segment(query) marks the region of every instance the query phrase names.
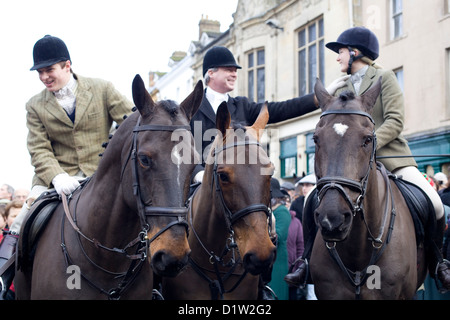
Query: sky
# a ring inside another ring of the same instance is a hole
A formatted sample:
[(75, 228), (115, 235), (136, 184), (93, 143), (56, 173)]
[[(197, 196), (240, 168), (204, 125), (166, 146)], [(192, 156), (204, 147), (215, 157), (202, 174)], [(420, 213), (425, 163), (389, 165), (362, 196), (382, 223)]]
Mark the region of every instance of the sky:
[(140, 75), (148, 85), (148, 71), (170, 71), (168, 61), (174, 51), (187, 51), (191, 42), (198, 39), (198, 24), (202, 16), (221, 22), (221, 32), (225, 32), (233, 21), (232, 15), (236, 10), (238, 0), (74, 0), (16, 0), (0, 2), (0, 136), (3, 141), (0, 159), (0, 184), (7, 183), (16, 188), (31, 188), (31, 182), (34, 172), (26, 145), (27, 132), (25, 104), (30, 98), (44, 89), (36, 71), (29, 71), (33, 64), (32, 52), (35, 42), (47, 34), (61, 38), (67, 45), (71, 58), (74, 72), (83, 76), (101, 78), (112, 82), (118, 90), (132, 101), (131, 83), (136, 73)]

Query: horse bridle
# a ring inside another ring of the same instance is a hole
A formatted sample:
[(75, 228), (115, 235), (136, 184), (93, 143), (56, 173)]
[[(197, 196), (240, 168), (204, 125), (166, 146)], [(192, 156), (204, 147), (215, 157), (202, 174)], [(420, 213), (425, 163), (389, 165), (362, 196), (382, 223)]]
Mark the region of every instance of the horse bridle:
[[(382, 165), (380, 170), (390, 197), (391, 207), (391, 214), (388, 231), (384, 243), (381, 239), (384, 232), (384, 228), (388, 212), (388, 201), (386, 201), (380, 229), (378, 236), (374, 237), (366, 221), (362, 204), (366, 191), (369, 175), (375, 160), (376, 146), (376, 136), (374, 129), (373, 134), (373, 145), (369, 165), (367, 172), (361, 181), (357, 181), (343, 177), (324, 177), (318, 180), (317, 185), (319, 201), (329, 189), (337, 189), (342, 195), (351, 208), (353, 215), (360, 212), (371, 240), (372, 242), (372, 252), (368, 266), (375, 264), (380, 258), (390, 240), (394, 226), (396, 214), (394, 203), (393, 194), (385, 168)], [(351, 283), (355, 288), (355, 298), (359, 300), (361, 292), (361, 287), (368, 280), (367, 267), (361, 271), (353, 272), (346, 267), (340, 257), (336, 249), (336, 241), (331, 245), (326, 241), (326, 246), (330, 254)], [(375, 126), (375, 122), (369, 114), (361, 111), (345, 110), (330, 110), (322, 113), (321, 117), (332, 114), (353, 114), (367, 117)], [(361, 193), (354, 204), (343, 187), (344, 186), (357, 190)]]
[[(188, 209), (187, 207), (155, 207), (150, 205), (146, 205), (142, 199), (141, 195), (138, 171), (137, 146), (137, 136), (139, 132), (146, 131), (160, 131), (191, 130), (190, 126), (186, 125), (140, 125), (141, 116), (139, 118), (137, 124), (134, 128), (131, 149), (121, 173), (121, 179), (127, 164), (131, 158), (132, 173), (133, 177), (133, 193), (136, 198), (138, 206), (138, 213), (142, 229), (137, 237), (121, 249), (117, 248), (110, 248), (103, 245), (95, 239), (91, 239), (84, 234), (76, 224), (76, 205), (75, 203), (74, 217), (71, 217), (68, 202), (72, 195), (68, 197), (64, 194), (61, 196), (65, 213), (61, 227), (62, 250), (66, 261), (66, 265), (74, 264), (68, 252), (65, 244), (64, 229), (64, 217), (66, 217), (76, 232), (87, 241), (104, 250), (121, 254), (132, 260), (128, 270), (124, 273), (111, 272), (101, 267), (88, 257), (80, 241), (79, 242), (82, 252), (91, 264), (104, 272), (112, 275), (116, 277), (122, 277), (121, 281), (116, 288), (105, 290), (81, 273), (80, 276), (86, 280), (89, 284), (108, 296), (109, 299), (114, 300), (120, 299), (122, 293), (132, 284), (148, 256), (148, 251), (150, 243), (163, 233), (173, 226), (178, 225), (184, 225), (188, 234), (188, 224), (186, 220)], [(168, 224), (149, 239), (147, 235), (150, 225), (146, 219), (151, 216), (163, 216), (174, 217), (178, 218)], [(136, 254), (128, 254), (127, 250), (137, 245)]]
[(147, 221), (147, 217), (156, 216), (175, 217), (176, 219), (168, 224), (149, 239), (149, 243), (173, 226), (178, 225), (183, 225), (188, 233), (188, 224), (186, 220), (188, 210), (187, 206), (183, 207), (155, 207), (151, 205), (148, 205), (142, 200), (139, 180), (137, 152), (137, 137), (139, 132), (146, 131), (168, 131), (172, 132), (176, 130), (186, 130), (190, 131), (191, 129), (189, 125), (157, 125), (153, 124), (145, 125), (140, 125), (141, 116), (137, 123), (137, 124), (133, 130), (133, 135), (131, 151), (131, 161), (133, 180), (133, 193), (136, 198), (138, 206), (138, 214), (141, 222), (142, 232), (147, 232), (150, 226)]
[(239, 220), (244, 217), (253, 212), (262, 211), (266, 214), (269, 219), (271, 216), (271, 211), (267, 205), (263, 204), (253, 204), (237, 211), (232, 213), (225, 202), (222, 190), (220, 184), (217, 170), (218, 168), (218, 161), (217, 157), (220, 153), (229, 148), (234, 148), (240, 146), (253, 145), (260, 146), (259, 142), (255, 141), (250, 141), (246, 139), (245, 141), (239, 141), (232, 144), (223, 146), (219, 149), (214, 149), (213, 154), (215, 160), (213, 170), (212, 183), (216, 191), (219, 196), (220, 201), (224, 210), (227, 227), (231, 234), (233, 234), (233, 225)]
[[(213, 252), (207, 249), (196, 232), (193, 226), (192, 205), (190, 207), (191, 228), (195, 236), (202, 247), (209, 256), (209, 261), (214, 267), (214, 271), (217, 277), (216, 281), (207, 276), (199, 265), (190, 256), (189, 260), (194, 270), (204, 279), (210, 283), (211, 299), (216, 300), (218, 295), (223, 300), (223, 294), (231, 292), (237, 288), (246, 275), (247, 271), (243, 273), (231, 289), (225, 290), (223, 282), (232, 275), (236, 267), (237, 263), (235, 259), (234, 250), (237, 246), (234, 237), (234, 233), (233, 226), (237, 221), (251, 213), (261, 211), (267, 215), (269, 223), (269, 233), (272, 224), (271, 219), (272, 211), (266, 204), (253, 204), (238, 210), (232, 214), (225, 201), (219, 180), (218, 167), (218, 154), (229, 148), (234, 148), (240, 146), (255, 145), (260, 146), (259, 142), (245, 139), (245, 141), (240, 141), (214, 149), (211, 155), (215, 158), (213, 169), (211, 188), (215, 188), (216, 193), (219, 198), (224, 211), (225, 221), (230, 235), (223, 251), (219, 257)], [(233, 251), (233, 256), (230, 262), (226, 266), (231, 268), (222, 278), (219, 269), (219, 264), (225, 265), (223, 259), (229, 251)]]
[[(374, 162), (375, 161), (376, 145), (376, 138), (375, 131), (373, 131), (373, 140), (370, 160), (368, 168), (363, 178), (359, 181), (344, 177), (336, 176), (323, 177), (317, 180), (318, 197), (319, 203), (327, 191), (334, 188), (340, 192), (351, 209), (353, 215), (362, 210), (361, 205), (365, 195), (367, 186), (368, 178)], [(327, 115), (339, 114), (337, 115), (348, 114), (358, 115), (366, 117), (375, 125), (375, 123), (371, 115), (365, 112), (353, 110), (329, 110), (322, 113), (320, 118), (321, 118)], [(353, 202), (345, 190), (344, 186), (351, 189), (355, 189), (360, 193), (354, 204)]]

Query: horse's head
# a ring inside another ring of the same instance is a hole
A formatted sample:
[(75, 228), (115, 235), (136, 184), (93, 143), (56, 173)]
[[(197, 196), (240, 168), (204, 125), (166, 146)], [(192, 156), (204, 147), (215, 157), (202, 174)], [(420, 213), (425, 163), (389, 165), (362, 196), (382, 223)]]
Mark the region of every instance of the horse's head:
[(203, 94), (203, 87), (200, 80), (193, 92), (178, 106), (174, 101), (166, 100), (155, 104), (146, 89), (141, 78), (137, 75), (132, 84), (133, 100), (140, 113), (134, 115), (137, 119), (133, 132), (133, 137), (131, 153), (124, 151), (123, 158), (130, 168), (131, 173), (126, 176), (128, 188), (124, 192), (130, 207), (134, 208), (138, 211), (140, 220), (150, 242), (150, 256), (153, 269), (157, 274), (164, 276), (175, 276), (187, 263), (190, 250), (187, 240), (187, 224), (184, 218), (187, 212), (186, 201), (190, 183), (190, 177), (199, 156), (194, 147), (194, 141), (190, 130), (189, 121), (199, 108)]
[(226, 222), (222, 226), (227, 228), (233, 242), (235, 239), (245, 267), (251, 274), (259, 274), (272, 264), (275, 254), (275, 248), (269, 237), (268, 222), (271, 215), (268, 208), (270, 201), (270, 179), (273, 172), (273, 166), (269, 158), (259, 142), (269, 118), (267, 106), (263, 106), (257, 119), (253, 125), (249, 127), (238, 125), (231, 126), (230, 115), (226, 103), (222, 103), (218, 109), (216, 119), (216, 126), (218, 130), (218, 135), (214, 141), (207, 163), (213, 164), (206, 168), (205, 175), (212, 174), (212, 183), (213, 193), (216, 205), (216, 212), (223, 214), (222, 221)]
[(370, 115), (374, 104), (381, 90), (381, 79), (362, 96), (357, 97), (351, 92), (344, 92), (338, 97), (334, 97), (328, 94), (319, 79), (315, 86), (315, 93), (323, 112), (314, 132), (315, 150), (315, 173), (317, 177), (317, 187), (320, 204), (314, 213), (316, 224), (320, 227), (323, 239), (331, 242), (345, 240), (350, 231), (354, 215), (359, 210), (367, 185), (369, 175), (373, 166), (376, 146), (375, 125)]

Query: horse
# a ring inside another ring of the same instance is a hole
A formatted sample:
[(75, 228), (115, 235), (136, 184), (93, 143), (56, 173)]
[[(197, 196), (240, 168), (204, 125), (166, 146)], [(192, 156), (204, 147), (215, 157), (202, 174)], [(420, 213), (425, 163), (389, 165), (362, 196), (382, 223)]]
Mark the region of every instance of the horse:
[(275, 257), (275, 248), (269, 236), (271, 213), (269, 206), (271, 197), (270, 188), (270, 181), (274, 168), (259, 142), (269, 116), (266, 104), (262, 109), (258, 117), (251, 127), (234, 124), (230, 126), (231, 121), (226, 103), (222, 103), (218, 109), (216, 117), (217, 134), (207, 157), (202, 183), (198, 186), (190, 200), (188, 218), (190, 229), (188, 239), (191, 250), (188, 267), (175, 278), (163, 278), (162, 283), (162, 293), (165, 299), (183, 300), (188, 299), (214, 300), (223, 299), (257, 299), (260, 274), (270, 269)]
[(186, 266), (190, 249), (187, 241), (186, 202), (191, 174), (199, 155), (195, 150), (189, 122), (199, 107), (203, 94), (203, 86), (200, 80), (190, 95), (178, 106), (174, 101), (166, 100), (155, 103), (148, 93), (140, 76), (136, 75), (132, 84), (133, 100), (138, 111), (126, 118), (110, 139), (95, 173), (68, 197), (62, 197), (37, 242), (33, 261), (30, 265), (17, 260), (15, 283), (17, 299), (153, 299), (153, 272), (161, 276), (175, 276)]
[(408, 206), (396, 185), (388, 176), (388, 172), (381, 164), (376, 162), (376, 145), (375, 124), (370, 114), (381, 90), (381, 79), (362, 96), (356, 97), (350, 92), (344, 93), (337, 97), (330, 96), (318, 78), (315, 87), (315, 93), (322, 111), (321, 117), (317, 124), (313, 138), (315, 145), (315, 171), (317, 182), (318, 205), (313, 213), (315, 222), (320, 232), (317, 232), (309, 264), (309, 268), (317, 299), (412, 299), (416, 291), (425, 278), (427, 271), (423, 249), (416, 247), (416, 237), (414, 225)]

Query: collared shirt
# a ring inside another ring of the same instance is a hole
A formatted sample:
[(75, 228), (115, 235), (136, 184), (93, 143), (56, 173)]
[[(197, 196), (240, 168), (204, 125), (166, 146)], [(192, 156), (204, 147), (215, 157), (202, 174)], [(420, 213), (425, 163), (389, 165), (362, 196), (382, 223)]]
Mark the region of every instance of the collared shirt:
[(219, 106), (223, 101), (227, 102), (229, 97), (229, 95), (227, 93), (223, 93), (223, 94), (216, 91), (215, 91), (209, 87), (207, 87), (206, 92), (206, 97), (210, 103), (214, 111), (214, 113), (217, 113), (217, 110)]
[(360, 87), (363, 79), (368, 69), (368, 65), (366, 65), (355, 73), (351, 75), (351, 77), (350, 79), (353, 84), (356, 93), (359, 94)]
[(72, 74), (71, 77), (68, 83), (64, 87), (59, 90), (54, 92), (54, 94), (58, 102), (61, 106), (66, 112), (69, 116), (74, 112), (76, 104), (76, 98), (77, 82), (74, 78)]

